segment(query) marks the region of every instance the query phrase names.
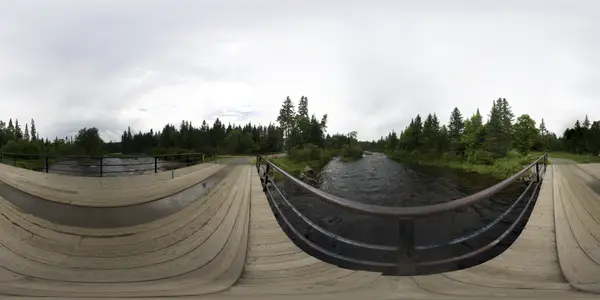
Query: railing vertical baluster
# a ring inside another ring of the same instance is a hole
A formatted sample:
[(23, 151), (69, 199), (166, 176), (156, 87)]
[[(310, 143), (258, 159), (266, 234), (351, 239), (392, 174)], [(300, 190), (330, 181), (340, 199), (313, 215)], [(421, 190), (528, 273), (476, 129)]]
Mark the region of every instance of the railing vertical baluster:
[(414, 229), (414, 219), (398, 219), (398, 264), (397, 269), (398, 275), (403, 274), (414, 274), (415, 270), (415, 260), (414, 262), (415, 254)]
[(156, 155), (154, 158), (154, 172), (157, 173), (157, 164), (158, 158)]
[(263, 177), (264, 182), (263, 187), (263, 191), (266, 192), (267, 192), (267, 185), (269, 181), (269, 177), (268, 179), (270, 168), (270, 164), (268, 163), (266, 163), (266, 165)]
[(49, 171), (49, 160), (48, 156), (45, 156), (45, 172), (48, 173)]

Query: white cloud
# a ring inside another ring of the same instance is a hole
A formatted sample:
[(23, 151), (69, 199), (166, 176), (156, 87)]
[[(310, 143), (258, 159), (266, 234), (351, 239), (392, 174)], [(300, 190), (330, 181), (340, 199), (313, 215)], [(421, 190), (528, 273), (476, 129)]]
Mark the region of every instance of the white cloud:
[(35, 119), (40, 133), (49, 136), (70, 134), (84, 126), (98, 126), (106, 139), (117, 139), (130, 124), (134, 130), (160, 129), (166, 123), (178, 124), (183, 118), (197, 124), (220, 117), (225, 122), (252, 122), (265, 124), (276, 119), (281, 102), (287, 95), (296, 101), (303, 95), (308, 97), (310, 110), (318, 115), (329, 114), (330, 132), (358, 131), (361, 139), (375, 139), (393, 129), (399, 131), (418, 113), (436, 112), (442, 120), (447, 120), (453, 107), (458, 106), (466, 117), (479, 108), (486, 115), (494, 98), (506, 97), (517, 114), (528, 113), (537, 120), (544, 118), (550, 130), (560, 133), (587, 113), (594, 120), (600, 119), (598, 77), (600, 44), (596, 38), (600, 32), (596, 1), (579, 1), (577, 6), (565, 6), (563, 1), (517, 1), (489, 2), (453, 1), (451, 5), (444, 1), (230, 1), (209, 1), (0, 1), (0, 118)]

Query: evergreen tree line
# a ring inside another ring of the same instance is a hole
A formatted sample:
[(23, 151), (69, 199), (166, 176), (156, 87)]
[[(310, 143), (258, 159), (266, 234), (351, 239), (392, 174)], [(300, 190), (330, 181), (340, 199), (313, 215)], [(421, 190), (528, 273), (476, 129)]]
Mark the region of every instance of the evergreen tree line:
[(600, 154), (600, 120), (590, 123), (587, 114), (582, 124), (578, 119), (572, 128), (568, 128), (564, 131), (562, 139), (565, 150), (572, 153), (581, 154), (591, 154), (596, 156)]
[(192, 152), (200, 152), (208, 155), (219, 154), (254, 154), (258, 151), (265, 153), (281, 152), (283, 147), (283, 138), (281, 129), (273, 124), (266, 126), (257, 126), (249, 123), (243, 126), (229, 124), (225, 126), (218, 118), (211, 127), (203, 120), (201, 127), (194, 127), (190, 121), (182, 121), (179, 128), (167, 123), (159, 133), (153, 131), (132, 133), (131, 128), (124, 131), (120, 142), (110, 142), (106, 143), (100, 138), (99, 130), (95, 127), (80, 129), (74, 137), (56, 138), (52, 141), (40, 138), (35, 126), (35, 121), (31, 120), (31, 125), (26, 124), (24, 131), (17, 120), (13, 123), (12, 119), (7, 123), (0, 120), (0, 152), (4, 153), (27, 154), (82, 155), (101, 155), (118, 153), (129, 154), (170, 154)]
[(218, 154), (248, 154), (281, 152), (283, 147), (282, 129), (272, 124), (267, 126), (248, 124), (243, 126), (230, 124), (226, 126), (217, 118), (211, 126), (204, 120), (199, 127), (194, 127), (190, 121), (182, 121), (178, 128), (171, 124), (166, 124), (160, 132), (155, 131), (132, 133), (130, 128), (123, 132), (121, 139), (121, 152), (125, 154), (155, 154), (197, 152), (209, 155)]
[(538, 128), (536, 122), (527, 114), (519, 116), (516, 120), (508, 101), (503, 97), (493, 101), (488, 118), (484, 121), (479, 109), (471, 117), (465, 118), (458, 108), (454, 108), (447, 125), (441, 123), (436, 114), (430, 114), (424, 119), (419, 115), (412, 119), (409, 125), (398, 135), (394, 131), (379, 140), (364, 144), (368, 149), (385, 152), (394, 157), (407, 160), (420, 159), (432, 159), (443, 158), (447, 160), (461, 160), (476, 164), (482, 164), (491, 165), (497, 160), (506, 156), (513, 149), (525, 154), (532, 150), (548, 151), (554, 148), (560, 148), (560, 143), (555, 134), (547, 132), (543, 118)]
[(340, 155), (344, 159), (356, 159), (362, 157), (363, 151), (357, 140), (357, 132), (353, 131), (347, 134), (342, 134), (338, 133), (331, 135), (326, 133), (327, 127), (328, 115), (324, 114), (320, 119), (314, 114), (309, 114), (308, 103), (308, 97), (302, 96), (299, 101), (297, 108), (289, 97), (284, 100), (279, 113), (277, 120), (283, 133), (284, 149), (288, 152), (291, 159), (298, 161), (307, 161), (318, 162), (312, 167), (319, 167), (325, 164), (335, 155)]

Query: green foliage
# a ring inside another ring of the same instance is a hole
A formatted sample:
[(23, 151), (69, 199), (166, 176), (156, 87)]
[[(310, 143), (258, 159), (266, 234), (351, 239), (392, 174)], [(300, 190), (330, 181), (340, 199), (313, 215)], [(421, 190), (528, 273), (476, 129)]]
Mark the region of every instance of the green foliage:
[(520, 153), (524, 154), (528, 154), (532, 148), (536, 139), (539, 135), (539, 132), (536, 126), (535, 122), (529, 115), (525, 114), (519, 117), (514, 127), (514, 146)]
[(284, 101), (280, 110), (277, 120), (284, 133), (285, 148), (289, 151), (294, 148), (303, 147), (308, 144), (312, 144), (323, 148), (325, 141), (325, 132), (327, 125), (327, 115), (324, 115), (319, 122), (315, 115), (310, 115), (308, 107), (308, 97), (302, 96), (298, 105), (298, 112), (296, 112), (292, 101), (288, 96)]
[(75, 138), (75, 146), (81, 150), (85, 155), (103, 155), (103, 141), (100, 136), (97, 128), (93, 127), (91, 128), (84, 128), (79, 130)]
[(458, 154), (462, 154), (464, 147), (462, 141), (462, 136), (465, 128), (465, 124), (461, 113), (459, 109), (455, 107), (451, 114), (450, 120), (448, 126), (448, 137), (451, 150)]
[[(518, 145), (521, 152), (526, 153), (531, 149), (540, 138), (535, 123), (527, 116), (520, 117), (517, 124), (513, 124), (514, 115), (507, 100), (503, 97), (493, 101), (488, 120), (485, 123), (479, 110), (469, 118), (465, 120), (457, 107), (452, 110), (448, 126), (440, 124), (435, 114), (429, 114), (423, 123), (420, 114), (416, 116), (399, 136), (394, 131), (378, 141), (360, 143), (368, 150), (384, 152), (393, 159), (405, 162), (440, 165), (491, 173), (499, 177), (507, 175), (512, 171), (520, 171), (519, 167), (531, 161), (532, 157), (523, 155), (511, 150)], [(549, 144), (553, 144), (552, 135), (544, 131)], [(499, 171), (492, 171), (495, 167)], [(598, 128), (600, 133), (600, 122)]]
[(352, 161), (357, 160), (363, 157), (364, 150), (363, 149), (360, 145), (356, 144), (352, 145), (346, 145), (342, 148), (341, 155), (341, 159), (344, 161)]
[(190, 121), (182, 121), (178, 128), (171, 124), (166, 124), (160, 132), (151, 131), (143, 133), (132, 134), (130, 127), (123, 133), (121, 139), (122, 152), (128, 154), (167, 154), (170, 149), (181, 149), (182, 153), (189, 152), (199, 152), (207, 155), (220, 154), (239, 154), (274, 153), (281, 152), (283, 147), (283, 133), (281, 129), (272, 124), (265, 126), (257, 126), (249, 123), (243, 126), (229, 124), (227, 127), (217, 118), (211, 127), (205, 120), (200, 127), (194, 127)]
[[(289, 172), (293, 175), (299, 175), (304, 168), (309, 167), (316, 171), (318, 171), (324, 167), (334, 156), (338, 155), (338, 151), (331, 149), (324, 149), (312, 144), (308, 144), (303, 147), (297, 147), (289, 151), (289, 154), (278, 159), (272, 160), (285, 170)], [(281, 164), (277, 163), (281, 161)]]
[(466, 161), (472, 164), (485, 165), (493, 165), (495, 161), (494, 154), (486, 150), (480, 149), (478, 150), (469, 150)]
[[(564, 150), (571, 153), (578, 154), (588, 154), (594, 156), (598, 156), (600, 153), (600, 121), (590, 122), (587, 114), (582, 125), (579, 120), (576, 121), (574, 126), (565, 130), (561, 139), (564, 146)], [(561, 150), (563, 149), (551, 149), (553, 150)]]

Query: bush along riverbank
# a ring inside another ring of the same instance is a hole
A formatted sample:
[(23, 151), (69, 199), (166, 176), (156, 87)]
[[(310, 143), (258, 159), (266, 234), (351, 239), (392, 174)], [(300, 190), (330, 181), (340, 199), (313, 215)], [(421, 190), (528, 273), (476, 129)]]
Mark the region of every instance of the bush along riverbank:
[(462, 114), (457, 107), (451, 112), (448, 124), (441, 124), (436, 114), (428, 114), (424, 121), (419, 114), (410, 121), (409, 125), (398, 135), (394, 132), (376, 142), (362, 143), (368, 147), (386, 153), (391, 158), (398, 161), (456, 168), (484, 174), (489, 174), (500, 179), (508, 177), (534, 161), (542, 155), (529, 154), (534, 150), (541, 151), (548, 149), (553, 145), (557, 144), (555, 136), (547, 131), (543, 118), (538, 128), (535, 121), (528, 115), (524, 114), (515, 119), (514, 115), (508, 102), (505, 98), (500, 98), (492, 102), (492, 106), (486, 122), (478, 109), (470, 118), (463, 118)]
[(520, 171), (543, 155), (539, 153), (522, 154), (515, 151), (511, 151), (504, 157), (494, 160), (488, 160), (484, 163), (473, 159), (465, 159), (452, 153), (445, 153), (440, 157), (425, 156), (414, 153), (408, 153), (400, 151), (393, 151), (395, 152), (385, 154), (391, 159), (400, 162), (434, 166), (452, 168), (482, 174), (490, 175), (498, 179), (505, 179)]

